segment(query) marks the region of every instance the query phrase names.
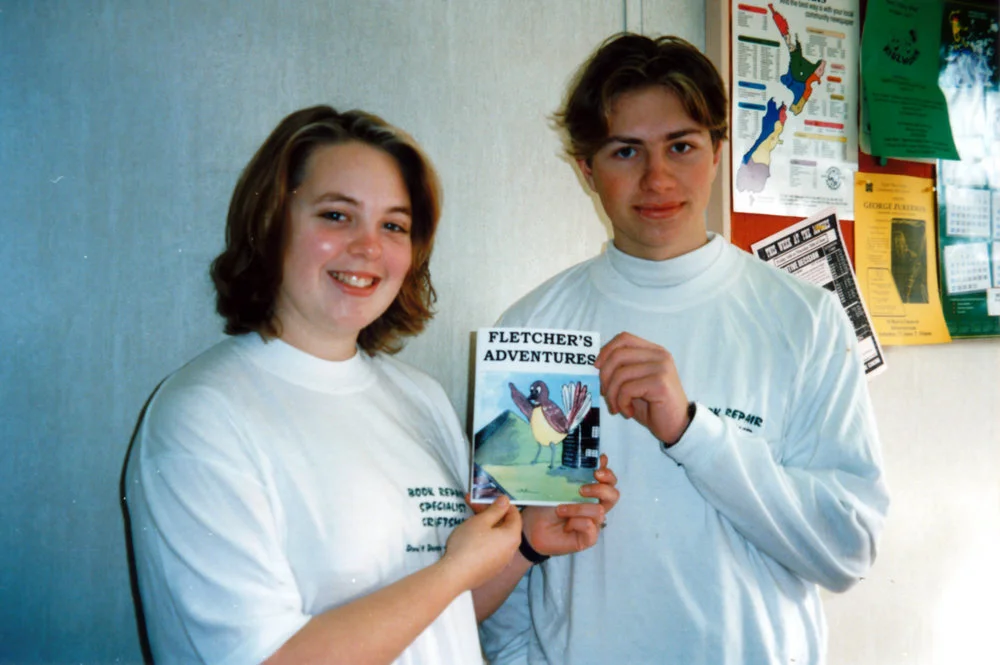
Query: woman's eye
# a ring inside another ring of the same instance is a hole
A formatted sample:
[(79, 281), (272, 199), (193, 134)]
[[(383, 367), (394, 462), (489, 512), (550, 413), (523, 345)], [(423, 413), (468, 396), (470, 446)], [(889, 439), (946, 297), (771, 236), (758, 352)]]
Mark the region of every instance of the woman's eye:
[(383, 225), (385, 229), (395, 233), (409, 234), (409, 228), (400, 223), (392, 222), (387, 222)]
[(637, 152), (635, 148), (631, 146), (624, 146), (616, 150), (613, 154), (615, 158), (628, 159), (634, 156)]
[(343, 212), (337, 211), (328, 211), (321, 213), (321, 217), (322, 217), (328, 220), (337, 222), (346, 221), (347, 217)]

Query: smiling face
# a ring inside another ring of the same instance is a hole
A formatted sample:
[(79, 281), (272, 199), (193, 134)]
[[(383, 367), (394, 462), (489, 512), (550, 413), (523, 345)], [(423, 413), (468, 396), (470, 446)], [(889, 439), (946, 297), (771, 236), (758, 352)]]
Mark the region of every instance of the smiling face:
[(395, 159), (384, 151), (356, 141), (317, 147), (306, 161), (305, 177), (290, 197), (282, 279), (274, 308), (282, 340), (306, 352), (328, 360), (344, 360), (354, 355), (359, 332), (378, 318), (392, 304), (410, 268), (412, 257), (410, 234), (412, 223), (410, 197)]
[(704, 217), (721, 152), (721, 144), (714, 146), (708, 130), (691, 119), (674, 93), (657, 85), (623, 93), (614, 100), (608, 115), (608, 138), (589, 161), (581, 159), (578, 163), (589, 185), (598, 195), (614, 229), (614, 243), (619, 250), (636, 257), (649, 260), (663, 260), (679, 256), (698, 248), (707, 241)]

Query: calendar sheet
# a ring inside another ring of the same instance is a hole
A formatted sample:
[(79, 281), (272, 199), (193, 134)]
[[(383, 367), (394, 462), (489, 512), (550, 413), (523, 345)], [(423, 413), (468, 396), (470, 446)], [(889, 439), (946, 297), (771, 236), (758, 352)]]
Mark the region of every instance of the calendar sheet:
[[(938, 229), (940, 284), (942, 307), (951, 337), (1000, 336), (1000, 313), (996, 304), (1000, 301), (1000, 176), (990, 155), (974, 155), (966, 158), (938, 163)], [(988, 142), (991, 149), (1000, 150), (1000, 141)], [(995, 120), (1000, 125), (1000, 116)]]

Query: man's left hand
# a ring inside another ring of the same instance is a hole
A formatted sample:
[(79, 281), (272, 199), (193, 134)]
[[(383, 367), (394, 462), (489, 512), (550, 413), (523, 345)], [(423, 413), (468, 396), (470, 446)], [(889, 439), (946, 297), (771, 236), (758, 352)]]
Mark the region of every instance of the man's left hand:
[(689, 401), (680, 380), (672, 355), (663, 347), (628, 333), (619, 333), (604, 346), (594, 364), (600, 371), (601, 392), (609, 412), (637, 421), (648, 429), (657, 439), (668, 444), (676, 443), (690, 423), (688, 413)]
[(620, 495), (616, 487), (617, 478), (612, 470), (607, 467), (607, 455), (601, 455), (599, 468), (593, 473), (597, 482), (581, 486), (580, 494), (586, 497), (597, 498), (598, 502), (563, 504), (554, 507), (540, 506), (527, 506), (522, 512), (523, 531), (528, 541), (537, 552), (548, 555), (563, 555), (583, 550), (595, 545), (608, 512), (616, 505)]

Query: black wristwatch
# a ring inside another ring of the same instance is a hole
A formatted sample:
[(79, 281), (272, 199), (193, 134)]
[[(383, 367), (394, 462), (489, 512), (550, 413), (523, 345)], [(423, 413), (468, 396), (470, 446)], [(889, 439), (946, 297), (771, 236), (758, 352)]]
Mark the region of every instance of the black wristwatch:
[(669, 443), (661, 441), (661, 448), (666, 449), (676, 444), (684, 435), (695, 417), (697, 408), (696, 402), (690, 401), (688, 406), (687, 415), (688, 419), (688, 423), (684, 429), (678, 437), (676, 441)]
[(531, 546), (523, 532), (522, 533), (521, 541), (519, 546), (519, 550), (522, 555), (527, 560), (533, 565), (540, 564), (549, 559), (550, 555), (544, 555), (538, 552)]

